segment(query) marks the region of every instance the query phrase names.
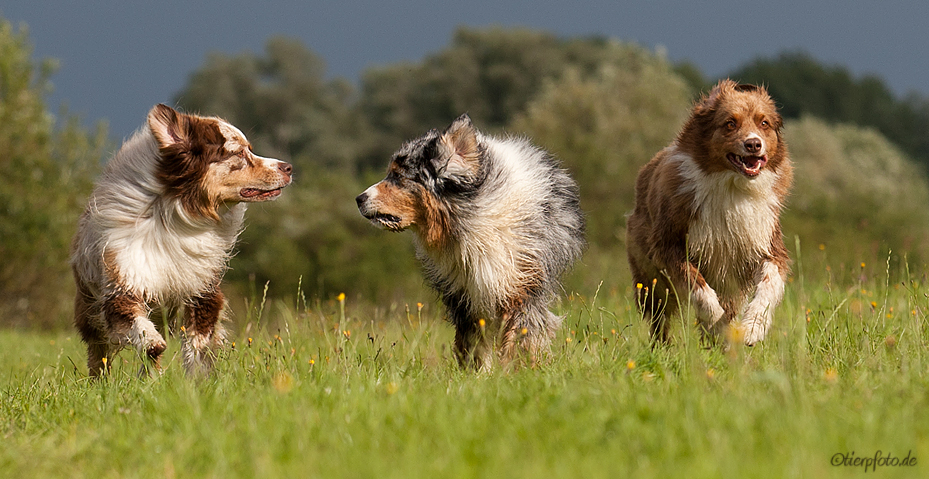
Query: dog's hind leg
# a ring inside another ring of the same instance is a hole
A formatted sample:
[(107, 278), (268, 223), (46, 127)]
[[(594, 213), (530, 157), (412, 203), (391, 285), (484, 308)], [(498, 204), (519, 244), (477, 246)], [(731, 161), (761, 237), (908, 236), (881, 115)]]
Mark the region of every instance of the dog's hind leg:
[(225, 305), (225, 299), (219, 288), (190, 299), (185, 306), (183, 344), (182, 349), (185, 367), (188, 373), (192, 375), (206, 375), (212, 368), (216, 349), (220, 347), (224, 339), (224, 331), (221, 320)]
[(87, 321), (82, 321), (81, 318), (76, 318), (76, 324), (83, 340), (87, 347), (88, 361), (87, 359), (88, 372), (91, 377), (98, 377), (105, 373), (106, 366), (105, 359), (109, 360), (111, 353), (105, 334)]
[(500, 346), (499, 353), (499, 357), (505, 363), (515, 358), (517, 342), (520, 336), (524, 336), (528, 334), (528, 329), (525, 333), (521, 330), (526, 328), (525, 322), (524, 300), (520, 298), (511, 302), (504, 308), (498, 312), (500, 318), (501, 326), (499, 341)]
[(663, 344), (668, 342), (670, 325), (668, 321), (678, 310), (679, 305), (677, 297), (663, 279), (653, 278), (649, 280), (641, 275), (636, 277), (635, 302), (639, 311), (649, 326), (650, 335), (654, 342)]
[(443, 295), (443, 301), (447, 310), (447, 319), (455, 326), (454, 352), (460, 367), (464, 369), (483, 371), (489, 371), (493, 364), (492, 344), (500, 323), (490, 317), (482, 318), (471, 313), (471, 306), (465, 295), (459, 292), (448, 292)]
[(108, 358), (110, 353), (106, 335), (103, 329), (105, 325), (99, 306), (85, 284), (81, 280), (79, 276), (75, 275), (77, 286), (77, 293), (75, 298), (74, 323), (87, 347), (88, 358), (87, 362), (89, 375), (96, 378), (105, 372), (105, 366), (104, 358)]

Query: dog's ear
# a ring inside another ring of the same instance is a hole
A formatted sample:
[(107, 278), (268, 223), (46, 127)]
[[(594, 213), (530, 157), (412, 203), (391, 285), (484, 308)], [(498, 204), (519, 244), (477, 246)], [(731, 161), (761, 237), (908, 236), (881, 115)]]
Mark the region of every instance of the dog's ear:
[(731, 80), (728, 79), (719, 81), (706, 96), (703, 96), (696, 106), (695, 113), (700, 114), (709, 112), (715, 109), (721, 97), (726, 90), (732, 90), (736, 88), (737, 84)]
[(464, 114), (454, 121), (438, 138), (435, 158), (432, 160), (439, 177), (464, 181), (472, 180), (477, 177), (480, 171), (481, 150), (478, 140), (478, 133), (467, 114)]
[(188, 133), (189, 129), (186, 115), (178, 112), (169, 106), (162, 104), (158, 104), (148, 113), (148, 125), (161, 147), (166, 147), (186, 142), (188, 138)]

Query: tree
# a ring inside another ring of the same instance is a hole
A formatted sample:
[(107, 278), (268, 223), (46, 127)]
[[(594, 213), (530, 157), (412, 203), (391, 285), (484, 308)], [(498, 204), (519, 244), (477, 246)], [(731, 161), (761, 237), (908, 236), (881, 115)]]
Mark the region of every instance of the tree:
[(176, 95), (176, 102), (188, 111), (220, 116), (241, 128), (260, 154), (277, 157), (294, 163), (299, 168), (306, 165), (321, 165), (353, 171), (361, 151), (366, 148), (363, 136), (366, 131), (362, 119), (353, 108), (354, 92), (350, 84), (343, 80), (325, 81), (324, 76), (325, 67), (322, 60), (297, 40), (278, 37), (268, 40), (263, 56), (247, 53), (231, 56), (220, 53), (209, 54), (205, 65), (190, 76), (187, 86)]
[(106, 139), (105, 129), (100, 126), (95, 134), (85, 132), (76, 118), (67, 118), (57, 130), (55, 117), (46, 111), (45, 97), (50, 90), (49, 78), (54, 68), (54, 62), (33, 63), (25, 29), (16, 32), (8, 21), (0, 18), (0, 152), (0, 176), (5, 180), (0, 192), (0, 271), (0, 325), (49, 326), (61, 323), (70, 311), (74, 292), (68, 260), (70, 239), (99, 166)]
[(634, 184), (639, 169), (649, 161), (653, 155), (672, 141), (689, 112), (691, 91), (687, 82), (674, 72), (667, 61), (639, 47), (632, 45), (616, 45), (609, 62), (603, 64), (595, 74), (587, 75), (572, 69), (560, 79), (549, 81), (541, 92), (515, 120), (510, 129), (527, 135), (557, 155), (578, 181), (581, 193), (581, 205), (587, 214), (589, 249), (584, 262), (596, 271), (595, 278), (602, 279), (618, 268), (625, 268), (625, 213), (632, 210), (634, 202)]
[(831, 125), (812, 116), (786, 122), (784, 135), (788, 142), (795, 168), (795, 185), (784, 216), (784, 231), (790, 235), (796, 234), (807, 244), (827, 244), (834, 259), (856, 265), (861, 259), (886, 254), (887, 249), (908, 254), (914, 264), (929, 259), (929, 210), (925, 206), (929, 201), (929, 183), (919, 167), (877, 130), (849, 124)]
[(502, 130), (533, 100), (547, 82), (558, 79), (569, 69), (581, 79), (596, 74), (604, 63), (623, 64), (626, 48), (614, 40), (598, 37), (563, 39), (548, 33), (530, 30), (493, 28), (482, 30), (461, 28), (455, 34), (449, 47), (427, 57), (419, 64), (399, 64), (367, 71), (362, 78), (361, 109), (379, 135), (369, 163), (378, 166), (405, 140), (419, 135), (432, 128), (444, 127), (462, 113), (468, 113), (477, 126), (486, 131)]

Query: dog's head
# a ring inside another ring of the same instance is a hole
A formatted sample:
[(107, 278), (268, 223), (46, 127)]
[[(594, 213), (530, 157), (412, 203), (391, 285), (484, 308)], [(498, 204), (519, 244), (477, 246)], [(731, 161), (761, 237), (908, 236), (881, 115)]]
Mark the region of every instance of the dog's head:
[(461, 115), (443, 133), (433, 129), (421, 137), (406, 143), (394, 154), (389, 165), (386, 178), (368, 188), (356, 198), (360, 213), (375, 225), (391, 231), (400, 231), (415, 226), (428, 243), (434, 243), (447, 235), (450, 225), (449, 205), (457, 199), (465, 198), (479, 186), (483, 173), (482, 163), (483, 149), (478, 132), (467, 115)]
[(766, 169), (776, 170), (786, 156), (786, 149), (781, 139), (782, 120), (772, 99), (763, 87), (736, 83), (730, 80), (722, 80), (698, 102), (678, 139), (678, 144), (690, 151), (701, 168), (708, 172), (731, 170), (750, 179), (756, 177)]
[(159, 145), (160, 159), (157, 169), (157, 177), (164, 186), (166, 194), (177, 198), (189, 213), (206, 217), (217, 218), (219, 205), (274, 200), (292, 180), (292, 166), (285, 162), (255, 155), (249, 142), (241, 131), (222, 119), (181, 113), (163, 104), (158, 104), (148, 114), (148, 125)]

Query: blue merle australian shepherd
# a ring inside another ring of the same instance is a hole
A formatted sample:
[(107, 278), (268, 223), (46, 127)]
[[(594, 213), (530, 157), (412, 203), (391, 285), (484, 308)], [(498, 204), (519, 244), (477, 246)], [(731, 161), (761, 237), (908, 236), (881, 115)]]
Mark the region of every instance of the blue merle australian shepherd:
[(392, 157), (386, 178), (355, 198), (362, 215), (378, 226), (391, 231), (414, 230), (417, 256), (422, 262), (428, 280), (441, 297), (456, 330), (454, 350), (462, 367), (486, 370), (492, 368), (495, 345), (501, 361), (508, 362), (520, 352), (533, 361), (546, 352), (562, 320), (547, 309), (560, 287), (560, 277), (583, 254), (585, 221), (579, 206), (578, 186), (553, 157), (521, 138), (496, 138), (479, 133), (467, 115), (460, 116), (443, 132), (433, 130), (403, 145)]

